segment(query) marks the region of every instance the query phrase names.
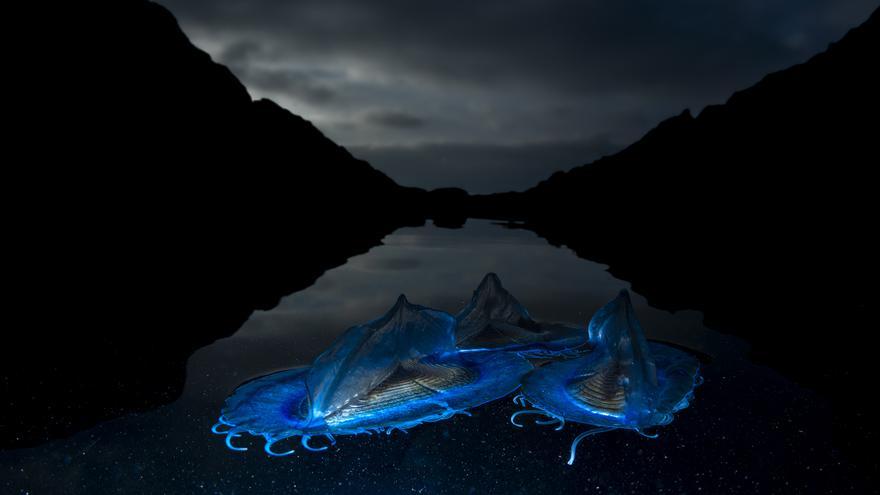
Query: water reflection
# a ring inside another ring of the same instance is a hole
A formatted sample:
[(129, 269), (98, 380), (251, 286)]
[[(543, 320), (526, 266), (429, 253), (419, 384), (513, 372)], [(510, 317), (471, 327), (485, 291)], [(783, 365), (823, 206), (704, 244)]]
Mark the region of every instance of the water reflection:
[(609, 434), (581, 447), (581, 464), (569, 469), (560, 458), (572, 436), (542, 429), (518, 430), (506, 421), (515, 407), (506, 399), (477, 410), (473, 416), (415, 428), (407, 435), (342, 438), (336, 448), (320, 454), (302, 453), (283, 459), (267, 458), (258, 447), (244, 453), (228, 451), (209, 431), (227, 394), (247, 379), (310, 362), (346, 328), (382, 314), (401, 292), (412, 302), (454, 313), (466, 303), (485, 272), (496, 272), (536, 319), (586, 323), (594, 311), (629, 285), (610, 276), (604, 266), (579, 259), (567, 249), (553, 247), (526, 230), (508, 230), (484, 221), (469, 221), (464, 229), (404, 228), (387, 237), (382, 245), (323, 275), (312, 287), (283, 299), (273, 311), (256, 312), (236, 334), (202, 349), (190, 358), (184, 395), (176, 403), (153, 412), (110, 421), (88, 431), (33, 449), (0, 452), (0, 487), (4, 492), (107, 493), (182, 492), (235, 493), (284, 491), (290, 493), (538, 493), (593, 490), (675, 492), (803, 489), (830, 486), (840, 489), (859, 487), (831, 447), (828, 405), (770, 370), (747, 363), (744, 343), (704, 328), (697, 312), (668, 313), (650, 308), (642, 297), (633, 293), (633, 303), (648, 337), (693, 349), (712, 357), (694, 404), (655, 440)]
[[(594, 312), (629, 284), (611, 277), (601, 265), (577, 259), (569, 250), (552, 247), (529, 231), (505, 229), (486, 221), (471, 221), (462, 231), (431, 227), (405, 228), (384, 239), (383, 245), (325, 274), (309, 289), (286, 297), (274, 310), (255, 313), (234, 336), (201, 350), (190, 361), (187, 395), (201, 392), (202, 385), (192, 380), (207, 369), (213, 377), (216, 362), (239, 372), (227, 385), (234, 386), (241, 377), (258, 376), (267, 372), (309, 363), (345, 329), (383, 314), (402, 292), (410, 301), (455, 314), (467, 301), (485, 273), (492, 271), (500, 275), (507, 289), (519, 299), (536, 319), (543, 321), (567, 321), (585, 325)], [(744, 347), (738, 341), (704, 329), (698, 312), (668, 313), (651, 308), (641, 296), (634, 295), (633, 302), (650, 338), (674, 342), (711, 355)]]

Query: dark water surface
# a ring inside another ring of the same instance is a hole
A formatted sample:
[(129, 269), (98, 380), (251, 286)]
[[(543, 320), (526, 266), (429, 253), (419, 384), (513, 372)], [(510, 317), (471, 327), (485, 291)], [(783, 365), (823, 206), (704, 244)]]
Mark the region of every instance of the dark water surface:
[(608, 275), (603, 265), (580, 259), (567, 249), (552, 247), (529, 231), (505, 229), (487, 222), (471, 221), (462, 229), (404, 228), (387, 237), (382, 245), (323, 275), (312, 287), (287, 297), (272, 311), (258, 312), (233, 336), (200, 349), (189, 361), (186, 390), (177, 402), (154, 411), (109, 421), (85, 432), (35, 448), (0, 452), (0, 493), (22, 493), (408, 493), (662, 493), (823, 492), (865, 489), (831, 445), (830, 408), (824, 400), (766, 367), (750, 364), (744, 342), (702, 327), (699, 312), (666, 313), (652, 308), (636, 293), (632, 300), (649, 338), (675, 343), (703, 353), (705, 384), (696, 390), (696, 400), (653, 440), (624, 430), (590, 437), (581, 444), (575, 466), (566, 465), (570, 441), (586, 427), (570, 423), (561, 431), (528, 423), (520, 430), (507, 421), (518, 408), (507, 398), (473, 411), (473, 417), (460, 416), (389, 435), (341, 437), (329, 451), (313, 453), (297, 447), (294, 455), (275, 459), (264, 454), (261, 439), (242, 437), (236, 444), (251, 447), (246, 453), (227, 450), (221, 437), (210, 432), (226, 396), (242, 381), (273, 371), (308, 363), (348, 327), (381, 316), (402, 292), (412, 302), (454, 312), (466, 302), (486, 271), (498, 273), (503, 283), (538, 319), (586, 323), (593, 312), (629, 285)]

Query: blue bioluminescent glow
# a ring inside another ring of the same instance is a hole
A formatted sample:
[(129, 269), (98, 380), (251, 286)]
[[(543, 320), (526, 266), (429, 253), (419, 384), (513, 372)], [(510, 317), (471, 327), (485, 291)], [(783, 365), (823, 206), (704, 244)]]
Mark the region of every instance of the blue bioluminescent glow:
[(513, 425), (520, 427), (516, 417), (526, 414), (538, 414), (548, 418), (538, 424), (557, 424), (560, 430), (566, 422), (581, 423), (597, 427), (578, 435), (572, 443), (568, 465), (573, 464), (577, 445), (588, 436), (616, 429), (629, 429), (651, 438), (657, 437), (644, 431), (649, 428), (669, 424), (673, 419), (673, 414), (687, 407), (693, 397), (693, 389), (700, 384), (699, 363), (693, 356), (668, 346), (656, 343), (648, 343), (634, 312), (628, 293), (623, 290), (618, 297), (598, 311), (591, 320), (588, 331), (592, 350), (589, 354), (572, 359), (551, 363), (526, 375), (522, 382), (522, 392), (513, 399), (517, 405), (533, 408), (517, 412), (510, 418)]
[[(502, 287), (496, 275), (490, 273), (484, 278), (469, 304), (454, 317), (444, 312), (411, 304), (402, 296), (387, 314), (370, 322), (350, 328), (309, 366), (274, 373), (241, 384), (228, 399), (213, 433), (226, 435), (226, 445), (234, 451), (248, 450), (234, 442), (245, 434), (264, 437), (266, 454), (282, 457), (294, 453), (292, 448), (275, 448), (276, 444), (297, 435), (304, 450), (319, 452), (336, 443), (334, 435), (403, 431), (423, 423), (444, 420), (522, 388), (513, 403), (526, 408), (511, 415), (510, 422), (521, 429), (520, 417), (538, 415), (537, 425), (552, 425), (559, 431), (569, 422), (595, 426), (574, 438), (568, 463), (572, 465), (578, 444), (588, 436), (617, 429), (629, 429), (654, 439), (645, 429), (670, 423), (674, 413), (687, 407), (700, 381), (698, 360), (670, 346), (647, 342), (626, 290), (595, 314), (586, 330), (564, 324), (535, 323), (525, 308)], [(535, 371), (526, 357), (549, 357), (559, 359)]]
[(456, 314), (456, 344), (460, 350), (467, 351), (502, 350), (516, 352), (524, 356), (538, 358), (547, 357), (575, 356), (586, 350), (587, 336), (584, 328), (569, 324), (555, 323), (541, 323), (534, 320), (524, 306), (504, 288), (496, 274), (488, 273), (474, 292), (470, 302)]
[(282, 371), (254, 379), (239, 386), (228, 399), (217, 424), (211, 429), (214, 433), (226, 435), (226, 445), (233, 450), (247, 450), (233, 442), (244, 433), (265, 438), (265, 452), (275, 457), (293, 454), (294, 449), (278, 450), (273, 445), (289, 438), (299, 436), (302, 447), (313, 452), (327, 450), (327, 446), (314, 443), (321, 436), (332, 446), (336, 435), (353, 435), (363, 433), (402, 431), (422, 423), (444, 420), (456, 414), (469, 414), (466, 410), (507, 395), (518, 388), (521, 377), (533, 368), (528, 361), (515, 353), (497, 352), (460, 353), (455, 346), (455, 320), (450, 314), (408, 303), (402, 295), (393, 308), (383, 317), (349, 329), (310, 366)]

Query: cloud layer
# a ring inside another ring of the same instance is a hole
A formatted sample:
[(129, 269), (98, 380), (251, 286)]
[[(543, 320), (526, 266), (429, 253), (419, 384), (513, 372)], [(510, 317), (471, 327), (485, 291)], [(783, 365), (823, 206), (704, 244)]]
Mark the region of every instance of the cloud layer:
[[(544, 178), (551, 168), (571, 168), (608, 151), (595, 143), (630, 143), (665, 116), (723, 101), (732, 91), (749, 85), (767, 73), (804, 60), (868, 17), (876, 2), (865, 0), (671, 0), (667, 1), (517, 0), (471, 2), (379, 0), (367, 2), (352, 0), (164, 0), (195, 43), (239, 76), (255, 97), (268, 97), (313, 121), (334, 140), (359, 152), (402, 184), (425, 186), (456, 184), (481, 192), (516, 189)], [(577, 148), (585, 151), (581, 160), (568, 154)], [(563, 149), (555, 150), (547, 143), (559, 143)], [(437, 153), (455, 156), (455, 160), (441, 158)]]

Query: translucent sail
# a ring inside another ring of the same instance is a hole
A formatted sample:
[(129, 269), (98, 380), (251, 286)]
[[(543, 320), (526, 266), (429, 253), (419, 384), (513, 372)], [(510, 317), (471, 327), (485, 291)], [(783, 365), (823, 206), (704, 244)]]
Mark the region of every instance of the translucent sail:
[(457, 315), (456, 341), (461, 342), (465, 341), (492, 327), (501, 332), (507, 331), (521, 334), (529, 330), (536, 333), (540, 330), (539, 325), (533, 320), (524, 306), (511, 294), (503, 287), (497, 275), (489, 272), (483, 279), (473, 295), (470, 302)]
[(582, 327), (568, 324), (542, 323), (535, 321), (524, 306), (509, 292), (503, 287), (497, 275), (493, 273), (488, 273), (473, 294), (470, 302), (456, 315), (456, 343), (460, 350), (509, 350), (531, 354), (554, 354), (583, 345), (586, 341), (586, 335)]
[(403, 295), (387, 314), (368, 323), (350, 328), (326, 351), (315, 360), (306, 380), (310, 399), (309, 418), (319, 420), (338, 410), (351, 401), (368, 393), (393, 374), (402, 363), (433, 354), (455, 351), (454, 320), (449, 314), (409, 303)]
[(456, 348), (454, 338), (454, 318), (447, 313), (409, 304), (402, 295), (393, 308), (381, 318), (349, 329), (310, 366), (278, 372), (253, 379), (239, 386), (227, 400), (219, 421), (211, 430), (226, 437), (226, 446), (237, 451), (248, 449), (232, 443), (245, 433), (265, 438), (264, 452), (275, 457), (293, 454), (293, 449), (280, 451), (273, 445), (298, 435), (305, 450), (320, 451), (329, 448), (310, 443), (314, 437), (324, 436), (331, 445), (335, 443), (335, 436), (403, 430), (428, 422), (440, 421), (506, 395), (518, 388), (523, 375), (533, 369), (529, 361), (518, 354), (506, 352), (461, 352)]
[(517, 427), (516, 417), (525, 414), (543, 414), (561, 425), (571, 421), (597, 427), (576, 437), (572, 445), (569, 464), (573, 463), (575, 450), (579, 442), (590, 435), (616, 429), (630, 429), (646, 435), (645, 429), (666, 424), (672, 421), (674, 413), (687, 407), (693, 397), (693, 390), (701, 381), (699, 374), (699, 363), (692, 355), (662, 344), (648, 342), (634, 312), (628, 292), (622, 291), (618, 297), (599, 310), (592, 319), (588, 328), (592, 350), (590, 354), (573, 359), (551, 363), (526, 375), (522, 382), (522, 392), (515, 401), (523, 407), (530, 403), (534, 408), (515, 413), (511, 420)]
[(598, 311), (590, 321), (588, 332), (593, 349), (593, 358), (584, 370), (584, 377), (572, 386), (583, 399), (608, 404), (617, 400), (625, 409), (624, 414), (636, 422), (639, 417), (651, 414), (656, 398), (658, 386), (656, 365), (643, 330), (635, 314), (628, 292), (622, 290), (617, 297)]

